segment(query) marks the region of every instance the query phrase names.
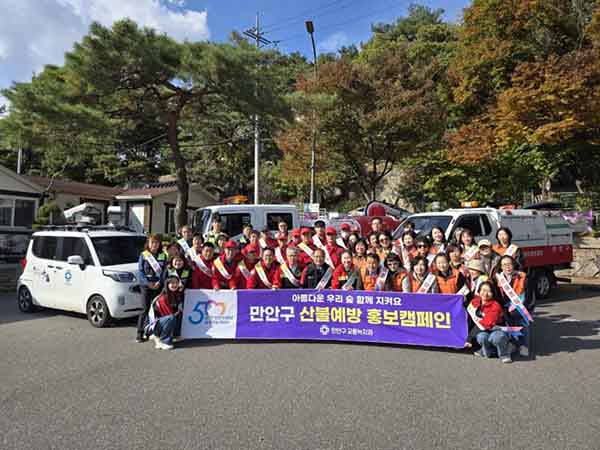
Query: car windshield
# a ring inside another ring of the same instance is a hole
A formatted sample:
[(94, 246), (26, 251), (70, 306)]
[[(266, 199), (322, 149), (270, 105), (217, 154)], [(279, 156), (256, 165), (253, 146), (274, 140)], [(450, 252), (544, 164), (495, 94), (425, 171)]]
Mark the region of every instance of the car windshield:
[[(430, 216), (412, 216), (407, 218), (407, 221), (411, 221), (414, 225), (415, 232), (419, 235), (427, 235), (430, 233), (433, 226), (437, 226), (446, 232), (448, 226), (452, 220), (452, 216), (442, 215)], [(393, 237), (396, 239), (400, 238), (403, 228), (401, 224)]]
[(211, 210), (207, 209), (203, 209), (195, 212), (195, 216), (194, 225), (194, 230), (197, 232), (204, 233), (208, 231), (209, 227), (209, 222), (211, 215)]
[(144, 236), (107, 236), (105, 237), (97, 237), (91, 238), (94, 247), (100, 261), (101, 266), (106, 266), (133, 263), (137, 262), (141, 251), (143, 250), (146, 239)]

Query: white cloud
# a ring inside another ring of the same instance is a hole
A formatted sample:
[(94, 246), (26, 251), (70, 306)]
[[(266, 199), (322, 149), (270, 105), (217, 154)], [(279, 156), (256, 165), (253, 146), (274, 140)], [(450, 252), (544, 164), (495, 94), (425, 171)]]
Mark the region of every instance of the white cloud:
[(179, 40), (187, 39), (192, 41), (208, 39), (210, 35), (208, 27), (206, 11), (196, 11), (184, 9), (186, 0), (103, 0), (0, 0), (0, 59), (2, 66), (0, 73), (0, 88), (8, 86), (12, 80), (24, 81), (30, 78), (33, 73), (39, 71), (47, 64), (62, 64), (65, 51), (70, 50), (75, 42), (80, 40), (88, 31), (91, 21), (97, 21), (106, 26), (112, 25), (115, 21), (128, 17), (141, 25), (155, 28)]
[(318, 47), (321, 52), (335, 52), (343, 46), (350, 45), (351, 41), (348, 35), (344, 32), (337, 32), (330, 35), (323, 41), (318, 44)]

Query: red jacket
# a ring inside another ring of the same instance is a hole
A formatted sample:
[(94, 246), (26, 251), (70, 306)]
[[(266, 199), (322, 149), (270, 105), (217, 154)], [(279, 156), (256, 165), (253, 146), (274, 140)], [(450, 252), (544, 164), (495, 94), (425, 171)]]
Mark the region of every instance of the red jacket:
[(348, 281), (350, 275), (349, 274), (353, 272), (355, 273), (356, 280), (353, 284), (353, 286), (357, 285), (357, 281), (360, 279), (360, 275), (353, 265), (350, 270), (350, 272), (347, 272), (342, 264), (338, 265), (332, 274), (331, 289), (342, 289), (343, 285)]
[(159, 295), (158, 300), (154, 304), (154, 310), (157, 317), (163, 317), (175, 314), (179, 310), (179, 306), (181, 303), (181, 296), (177, 294), (174, 295), (174, 299), (177, 303), (171, 303), (167, 294), (164, 292)]
[(236, 271), (237, 267), (238, 259), (235, 259), (228, 264), (225, 261), (224, 255), (222, 255), (218, 258), (231, 276), (228, 280), (220, 273), (215, 264), (216, 260), (213, 261), (212, 268), (213, 272), (212, 281), (212, 289), (237, 289), (240, 283)]
[[(298, 246), (297, 245), (298, 253), (298, 260), (300, 265), (304, 268), (313, 262), (312, 258)], [(311, 243), (306, 245), (313, 251), (317, 248)]]
[[(275, 262), (272, 263), (270, 268), (268, 269), (264, 266), (262, 262), (259, 262), (251, 272), (251, 276), (248, 280), (246, 286), (247, 289), (269, 289), (273, 286), (275, 286), (276, 280), (276, 275), (278, 271), (278, 264)], [(264, 284), (257, 271), (256, 268), (259, 264), (264, 270), (266, 276), (268, 280), (272, 286), (267, 286)]]
[[(236, 275), (238, 282), (238, 289), (248, 289), (248, 283), (251, 278), (251, 276), (248, 278), (244, 275), (240, 267), (240, 260), (236, 265)], [(256, 262), (252, 263), (245, 259), (244, 258), (244, 263), (248, 271), (251, 273), (255, 266)]]
[(482, 300), (479, 296), (475, 296), (471, 303), (472, 306), (479, 309), (482, 316), (481, 325), (485, 327), (486, 331), (492, 329), (495, 325), (499, 325), (503, 323), (504, 319), (503, 310), (500, 304), (495, 300), (488, 301), (486, 304), (482, 304)]
[[(192, 262), (191, 288), (192, 289), (212, 289), (212, 276), (209, 276), (200, 269), (195, 262)], [(207, 267), (212, 270), (212, 260), (205, 260), (201, 255), (200, 257)]]
[(333, 263), (334, 267), (335, 268), (339, 266), (341, 262), (341, 255), (344, 251), (345, 250), (336, 244), (330, 245), (329, 245), (330, 244), (326, 245), (326, 250), (329, 254)]

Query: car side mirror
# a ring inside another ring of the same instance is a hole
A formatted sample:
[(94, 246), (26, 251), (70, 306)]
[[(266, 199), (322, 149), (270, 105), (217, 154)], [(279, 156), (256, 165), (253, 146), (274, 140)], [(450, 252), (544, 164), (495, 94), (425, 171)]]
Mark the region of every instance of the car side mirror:
[(80, 255), (71, 255), (73, 256), (69, 256), (67, 260), (68, 264), (73, 265), (85, 266), (85, 263), (83, 259)]

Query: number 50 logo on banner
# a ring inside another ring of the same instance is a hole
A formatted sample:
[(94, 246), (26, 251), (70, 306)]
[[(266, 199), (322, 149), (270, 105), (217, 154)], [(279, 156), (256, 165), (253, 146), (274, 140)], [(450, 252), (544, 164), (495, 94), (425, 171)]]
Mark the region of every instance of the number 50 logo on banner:
[(236, 335), (237, 309), (237, 292), (233, 291), (191, 290), (186, 290), (181, 333), (183, 338), (189, 339), (200, 338), (219, 338), (234, 339)]

